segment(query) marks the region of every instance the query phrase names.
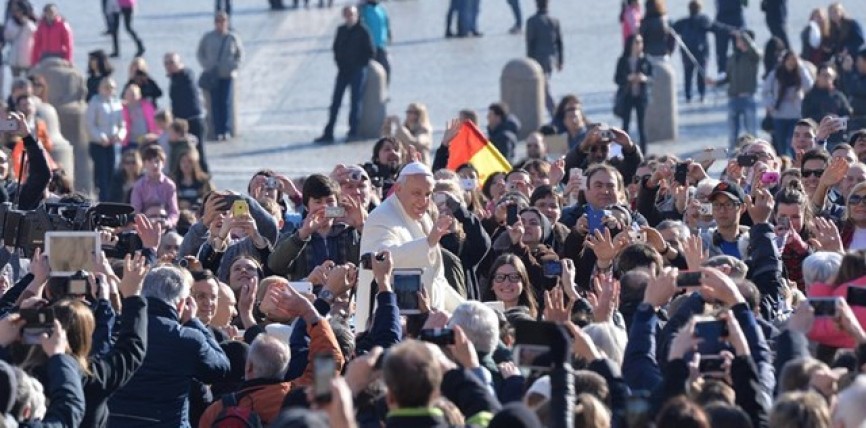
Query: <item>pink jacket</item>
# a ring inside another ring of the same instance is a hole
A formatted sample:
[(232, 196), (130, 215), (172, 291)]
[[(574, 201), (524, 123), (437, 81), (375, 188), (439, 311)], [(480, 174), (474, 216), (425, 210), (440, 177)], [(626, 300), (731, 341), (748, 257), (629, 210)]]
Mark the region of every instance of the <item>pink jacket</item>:
[(624, 41), (631, 35), (639, 33), (642, 19), (642, 13), (640, 6), (634, 5), (636, 6), (627, 6), (623, 12), (621, 25), (623, 40)]
[[(809, 339), (818, 343), (838, 348), (852, 348), (856, 345), (854, 339), (840, 328), (834, 319), (823, 317), (817, 317), (808, 335)], [(862, 277), (848, 283), (837, 286), (826, 284), (812, 284), (807, 291), (808, 297), (838, 297), (845, 299), (847, 295), (847, 290), (849, 285), (862, 287), (866, 285), (866, 277)], [(852, 306), (852, 310), (861, 326), (866, 325), (866, 307)]]
[(135, 4), (135, 0), (117, 0), (118, 4), (121, 8), (134, 8)]
[[(159, 133), (159, 129), (155, 122), (155, 109), (152, 103), (145, 99), (140, 100), (142, 112), (147, 123), (147, 128), (148, 132), (157, 134)], [(132, 118), (129, 109), (125, 103), (122, 112), (123, 118), (127, 131), (126, 136), (123, 142), (123, 146), (128, 146), (132, 128)]]
[(31, 55), (31, 64), (35, 66), (46, 54), (59, 56), (70, 62), (72, 61), (73, 51), (73, 34), (69, 25), (61, 17), (57, 17), (54, 23), (49, 25), (44, 19), (40, 20), (34, 37), (33, 49)]

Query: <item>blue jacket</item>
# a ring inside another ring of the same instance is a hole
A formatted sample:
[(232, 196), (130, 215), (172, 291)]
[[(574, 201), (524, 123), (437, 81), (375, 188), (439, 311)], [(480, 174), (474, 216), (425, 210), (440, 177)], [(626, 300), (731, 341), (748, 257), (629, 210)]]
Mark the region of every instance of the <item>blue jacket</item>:
[(384, 49), (391, 39), (389, 19), (386, 10), (382, 6), (377, 3), (370, 3), (368, 2), (361, 7), (360, 16), (361, 21), (369, 31), (376, 49)]
[(109, 427), (190, 427), (188, 416), (188, 397), (192, 378), (208, 384), (225, 377), (230, 371), (230, 362), (208, 329), (196, 318), (184, 325), (180, 324), (176, 309), (160, 299), (148, 298), (148, 347), (143, 364), (127, 385), (116, 393), (109, 402), (110, 413)]
[[(662, 374), (657, 361), (656, 338), (659, 332), (659, 320), (655, 311), (642, 304), (635, 313), (633, 319), (629, 333), (622, 366), (622, 374), (627, 385), (633, 390), (653, 391), (662, 381)], [(663, 353), (661, 358), (666, 359)]]
[(82, 389), (80, 368), (77, 362), (69, 355), (57, 355), (48, 359), (47, 366), (47, 384), (45, 384), (45, 395), (48, 400), (48, 405), (45, 415), (41, 420), (22, 423), (19, 427), (78, 427), (81, 423), (85, 410), (85, 397)]

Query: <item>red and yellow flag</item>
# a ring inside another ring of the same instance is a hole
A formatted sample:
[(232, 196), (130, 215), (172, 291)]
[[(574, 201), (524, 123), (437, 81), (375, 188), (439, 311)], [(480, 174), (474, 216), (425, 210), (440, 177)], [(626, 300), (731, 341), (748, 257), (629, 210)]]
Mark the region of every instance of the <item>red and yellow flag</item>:
[(456, 136), (452, 140), (449, 147), (449, 157), (447, 168), (454, 171), (463, 164), (470, 163), (478, 170), (480, 183), (484, 182), (488, 176), (496, 172), (507, 172), (511, 170), (511, 165), (498, 150), (471, 121), (464, 121)]

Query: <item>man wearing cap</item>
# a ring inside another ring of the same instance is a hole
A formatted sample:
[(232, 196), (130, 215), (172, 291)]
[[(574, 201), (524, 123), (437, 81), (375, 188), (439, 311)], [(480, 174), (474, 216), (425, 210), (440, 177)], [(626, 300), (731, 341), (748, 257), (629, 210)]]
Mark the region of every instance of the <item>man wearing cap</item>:
[[(411, 162), (403, 168), (396, 181), (394, 194), (383, 201), (367, 218), (361, 240), (360, 254), (375, 253), (386, 250), (392, 254), (394, 269), (418, 268), (423, 269), (422, 284), (427, 293), (431, 308), (452, 310), (464, 300), (450, 286), (445, 280), (439, 239), (447, 233), (453, 220), (452, 216), (440, 215), (435, 221), (428, 212), (435, 181), (429, 167), (419, 162)], [(368, 330), (367, 321), (373, 310), (372, 271), (362, 269), (359, 273), (355, 327), (358, 332)]]
[(708, 231), (702, 235), (705, 249), (708, 249), (710, 257), (721, 255), (728, 255), (739, 259), (743, 259), (740, 247), (740, 242), (748, 243), (749, 227), (740, 225), (742, 217), (746, 212), (744, 190), (738, 185), (731, 182), (724, 181), (715, 186), (709, 197), (711, 203), (713, 207), (713, 217), (716, 223), (717, 227)]

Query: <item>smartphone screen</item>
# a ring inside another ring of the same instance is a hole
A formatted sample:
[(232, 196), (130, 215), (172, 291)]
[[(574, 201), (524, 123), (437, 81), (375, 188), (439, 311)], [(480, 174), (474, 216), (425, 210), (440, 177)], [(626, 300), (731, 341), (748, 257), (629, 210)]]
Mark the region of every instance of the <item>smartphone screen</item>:
[(558, 277), (562, 275), (562, 262), (559, 260), (549, 260), (544, 262), (543, 267), (544, 275), (547, 277)]
[(549, 371), (553, 366), (553, 358), (550, 344), (553, 339), (554, 329), (559, 328), (555, 324), (541, 321), (518, 321), (514, 323), (515, 331), (515, 343), (513, 355), (515, 359), (515, 363), (520, 367), (532, 370), (545, 371)]
[(422, 285), (421, 280), (422, 271), (417, 269), (407, 269), (405, 270), (394, 270), (393, 275), (393, 288), (397, 298), (397, 303), (400, 310), (401, 314), (420, 314), (418, 297), (417, 293), (421, 290)]
[(866, 288), (852, 286), (848, 286), (846, 299), (849, 306), (866, 306)]
[(698, 351), (703, 355), (716, 355), (725, 349), (723, 338), (728, 336), (727, 326), (724, 320), (710, 320), (699, 322), (695, 324), (694, 332), (695, 336), (702, 339), (698, 346)]
[(454, 330), (449, 328), (437, 328), (435, 329), (424, 329), (420, 331), (419, 338), (420, 340), (435, 344), (440, 346), (451, 345), (455, 344)]
[(678, 287), (687, 287), (700, 286), (702, 282), (702, 272), (698, 271), (682, 271), (678, 273), (676, 281)]
[(313, 283), (306, 281), (300, 281), (296, 282), (289, 282), (289, 286), (290, 286), (297, 291), (301, 293), (311, 294), (313, 291)]
[(507, 207), (507, 217), (506, 221), (507, 225), (511, 226), (515, 224), (518, 220), (518, 206), (515, 204), (508, 204)]
[(721, 356), (713, 355), (702, 355), (700, 361), (699, 366), (699, 370), (701, 374), (710, 373), (717, 373), (724, 372), (724, 360)]
[(836, 298), (832, 297), (825, 297), (817, 298), (807, 298), (814, 311), (814, 315), (817, 317), (835, 317), (837, 305)]
[(325, 218), (338, 218), (345, 217), (346, 213), (344, 207), (334, 206), (325, 207)]
[(249, 206), (246, 200), (240, 199), (233, 202), (232, 208), (232, 216), (236, 218), (248, 216), (249, 214)]
[(335, 375), (336, 371), (336, 365), (332, 355), (326, 354), (316, 355), (314, 362), (314, 395), (317, 402), (324, 403), (331, 401), (331, 381)]
[(688, 164), (684, 163), (677, 163), (674, 175), (674, 180), (681, 185), (685, 186), (687, 184)]

